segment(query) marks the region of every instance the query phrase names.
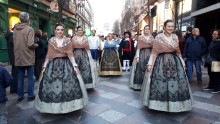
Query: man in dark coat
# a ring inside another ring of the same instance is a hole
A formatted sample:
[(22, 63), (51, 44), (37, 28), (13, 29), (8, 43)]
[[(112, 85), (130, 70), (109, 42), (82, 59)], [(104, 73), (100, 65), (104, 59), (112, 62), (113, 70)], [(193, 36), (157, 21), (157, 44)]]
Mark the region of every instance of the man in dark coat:
[(126, 71), (130, 71), (130, 66), (132, 65), (133, 59), (135, 55), (134, 41), (133, 41), (131, 37), (131, 33), (129, 32), (125, 32), (124, 35), (125, 38), (123, 39), (122, 40), (119, 46), (119, 56), (121, 60), (121, 64), (123, 65), (122, 70), (124, 71), (128, 70)]
[(200, 36), (200, 32), (198, 28), (194, 28), (192, 32), (192, 36), (187, 39), (185, 44), (184, 51), (184, 55), (183, 55), (187, 60), (187, 74), (189, 82), (192, 82), (192, 73), (193, 65), (195, 65), (197, 77), (197, 81), (201, 86), (202, 80), (202, 72), (201, 68), (202, 60), (202, 56), (206, 54), (207, 50), (207, 48), (206, 43), (204, 38)]
[(14, 56), (14, 50), (13, 37), (13, 33), (9, 31), (6, 33), (6, 34), (5, 38), (7, 42), (7, 47), (9, 59), (9, 61), (12, 67), (11, 72), (13, 78), (13, 82), (10, 87), (10, 93), (16, 93), (17, 91), (17, 86), (18, 74), (18, 70), (16, 66), (15, 67)]

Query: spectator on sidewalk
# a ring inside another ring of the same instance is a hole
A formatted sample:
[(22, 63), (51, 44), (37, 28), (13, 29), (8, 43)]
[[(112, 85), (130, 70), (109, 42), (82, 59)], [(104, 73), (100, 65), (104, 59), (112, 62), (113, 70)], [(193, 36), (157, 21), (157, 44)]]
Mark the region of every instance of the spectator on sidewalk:
[(200, 36), (200, 30), (198, 28), (194, 28), (192, 31), (192, 36), (187, 39), (185, 44), (184, 51), (184, 55), (183, 55), (187, 60), (187, 73), (188, 79), (191, 84), (192, 80), (192, 72), (193, 66), (194, 64), (196, 69), (197, 81), (198, 85), (201, 85), (202, 83), (202, 69), (201, 71), (202, 56), (206, 54), (207, 49), (205, 40), (204, 38)]
[(105, 41), (104, 35), (101, 35), (100, 38), (99, 51), (99, 64), (100, 64), (102, 56), (103, 48), (104, 50), (104, 46), (106, 39)]
[(210, 42), (209, 50), (209, 54), (207, 58), (206, 57), (206, 62), (205, 64), (208, 69), (209, 80), (209, 84), (208, 87), (204, 88), (204, 90), (209, 90), (213, 93), (219, 93), (220, 91), (220, 72), (213, 72), (211, 71), (211, 67), (212, 61), (220, 61), (220, 30), (215, 30), (212, 35), (213, 39), (211, 43)]
[(44, 43), (44, 41), (42, 39), (42, 31), (40, 30), (36, 30), (35, 33), (35, 43), (37, 43), (39, 47), (35, 50), (35, 69), (34, 67), (35, 73), (35, 77), (37, 81), (39, 79), (42, 68), (43, 63), (47, 53), (46, 50), (46, 43)]
[(24, 82), (25, 72), (27, 69), (28, 83), (28, 101), (34, 100), (35, 98), (34, 89), (34, 85), (35, 81), (34, 78), (34, 74), (35, 54), (35, 50), (38, 46), (34, 41), (34, 35), (35, 33), (33, 28), (29, 26), (30, 22), (29, 18), (29, 14), (25, 12), (21, 12), (19, 15), (19, 20), (20, 18), (21, 23), (15, 25), (13, 37), (14, 46), (15, 64), (18, 68), (18, 101), (22, 101), (24, 98)]
[(156, 37), (158, 33), (157, 34), (157, 30), (153, 30), (155, 31), (152, 33), (152, 35), (154, 38)]
[(13, 82), (10, 87), (10, 93), (16, 93), (17, 91), (17, 86), (18, 74), (18, 70), (16, 66), (15, 65), (14, 58), (14, 54), (13, 50), (14, 51), (13, 36), (13, 32), (8, 31), (6, 34), (5, 38), (7, 42), (7, 48), (8, 52), (9, 62), (10, 63), (12, 67), (11, 72), (11, 74), (13, 78)]
[(185, 35), (184, 34), (185, 41), (185, 43), (187, 39), (192, 36), (192, 29), (194, 28), (190, 27), (187, 27), (187, 29)]
[[(48, 35), (45, 31), (44, 33), (43, 31), (42, 36), (41, 38), (44, 44), (45, 48), (46, 55), (47, 54), (48, 48), (48, 42), (49, 38), (48, 40)], [(45, 55), (45, 57), (46, 57), (46, 56)]]
[(175, 33), (178, 37), (179, 41), (179, 45), (181, 52), (182, 55), (183, 53), (185, 43), (184, 38), (182, 35), (182, 31), (178, 30), (176, 30)]
[(13, 80), (12, 77), (6, 69), (4, 68), (2, 63), (0, 63), (0, 124), (7, 124), (7, 114), (6, 103), (7, 99), (6, 94), (6, 88), (11, 84)]
[(119, 45), (122, 39), (120, 39), (118, 34), (114, 33), (113, 36), (114, 42), (116, 45), (118, 50), (119, 46)]
[(89, 37), (88, 40), (91, 53), (93, 60), (96, 62), (98, 58), (98, 51), (99, 43), (100, 41), (98, 36), (96, 36), (96, 30), (93, 29), (92, 32), (92, 36)]

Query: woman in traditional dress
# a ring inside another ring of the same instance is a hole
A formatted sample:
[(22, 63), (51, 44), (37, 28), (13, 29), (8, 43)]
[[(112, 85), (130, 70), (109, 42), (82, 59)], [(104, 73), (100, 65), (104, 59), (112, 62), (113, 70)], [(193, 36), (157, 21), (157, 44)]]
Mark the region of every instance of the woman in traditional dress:
[(97, 72), (96, 65), (92, 58), (89, 47), (88, 39), (83, 33), (83, 28), (80, 26), (78, 26), (77, 29), (77, 35), (72, 38), (73, 51), (76, 62), (78, 65), (79, 70), (82, 76), (83, 80), (85, 84), (86, 89), (94, 88), (96, 84), (98, 81), (98, 76)]
[(141, 89), (145, 73), (145, 72), (147, 68), (148, 61), (150, 57), (152, 47), (153, 43), (154, 37), (150, 35), (149, 25), (146, 25), (144, 28), (144, 34), (138, 37), (137, 40), (138, 40), (136, 53), (135, 57), (133, 61), (131, 72), (130, 80), (129, 81), (130, 87), (134, 89), (139, 90)]
[(142, 101), (144, 105), (151, 109), (162, 111), (171, 112), (178, 112), (187, 111), (191, 110), (192, 106), (192, 96), (189, 84), (187, 77), (185, 73), (185, 64), (181, 56), (181, 53), (179, 48), (179, 44), (178, 37), (172, 33), (174, 29), (174, 24), (172, 20), (168, 20), (164, 22), (164, 33), (159, 34), (157, 35), (153, 44), (152, 52), (148, 64), (148, 74), (145, 78), (143, 83), (142, 96)]
[(111, 32), (108, 36), (108, 38), (104, 45), (104, 51), (103, 49), (102, 57), (100, 65), (99, 75), (103, 76), (110, 75), (114, 75), (114, 76), (118, 75), (122, 75), (122, 71), (120, 62), (118, 53), (116, 44), (115, 44), (113, 39), (113, 35)]
[(56, 36), (51, 38), (48, 45), (48, 52), (43, 66), (42, 73), (41, 77), (39, 81), (39, 89), (36, 97), (35, 104), (36, 109), (43, 113), (66, 113), (81, 109), (87, 104), (88, 98), (86, 90), (82, 79), (78, 71), (77, 65), (74, 58), (72, 51), (72, 46), (71, 42), (68, 38), (64, 37), (64, 25), (61, 23), (56, 23), (55, 30)]

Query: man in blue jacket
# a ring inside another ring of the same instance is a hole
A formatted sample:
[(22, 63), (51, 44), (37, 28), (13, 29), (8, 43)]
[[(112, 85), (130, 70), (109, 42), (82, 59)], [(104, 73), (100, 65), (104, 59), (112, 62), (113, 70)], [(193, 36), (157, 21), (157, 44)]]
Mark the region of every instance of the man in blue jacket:
[(192, 72), (193, 66), (194, 64), (196, 69), (197, 81), (200, 86), (202, 82), (202, 73), (201, 69), (202, 57), (206, 53), (207, 49), (206, 43), (204, 38), (200, 36), (200, 30), (198, 28), (194, 28), (192, 31), (192, 36), (187, 39), (185, 44), (184, 51), (184, 55), (183, 55), (187, 60), (187, 73), (188, 79), (191, 84), (192, 80)]
[(4, 68), (2, 63), (0, 63), (0, 124), (4, 124), (7, 123), (7, 119), (6, 112), (7, 114), (6, 107), (6, 103), (7, 99), (6, 94), (6, 88), (11, 84), (13, 80), (12, 77), (5, 68)]

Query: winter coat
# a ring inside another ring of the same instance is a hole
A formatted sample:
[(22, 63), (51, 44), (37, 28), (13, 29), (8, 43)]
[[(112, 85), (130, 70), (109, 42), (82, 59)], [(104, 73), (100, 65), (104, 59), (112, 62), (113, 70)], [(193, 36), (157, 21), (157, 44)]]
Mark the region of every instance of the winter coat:
[(6, 89), (12, 82), (12, 77), (6, 69), (2, 66), (0, 66), (0, 103), (3, 103), (7, 101), (6, 93)]
[(209, 53), (210, 57), (211, 57), (215, 60), (220, 61), (220, 38), (219, 38), (215, 40), (213, 40), (210, 44), (209, 49)]
[(9, 31), (6, 33), (6, 34), (5, 38), (7, 42), (7, 47), (9, 59), (11, 65), (14, 65), (14, 50), (13, 37), (13, 33)]
[(15, 61), (15, 66), (29, 66), (34, 65), (35, 61), (35, 57), (34, 40), (34, 33), (35, 35), (34, 29), (29, 26), (29, 25), (25, 23), (21, 23), (16, 25), (15, 26), (13, 34), (14, 49)]
[(189, 37), (186, 41), (184, 48), (184, 54), (183, 56), (187, 58), (189, 60), (201, 60), (203, 55), (205, 55), (207, 51), (207, 48), (205, 40), (203, 37), (199, 36), (195, 38), (191, 36), (192, 37)]

